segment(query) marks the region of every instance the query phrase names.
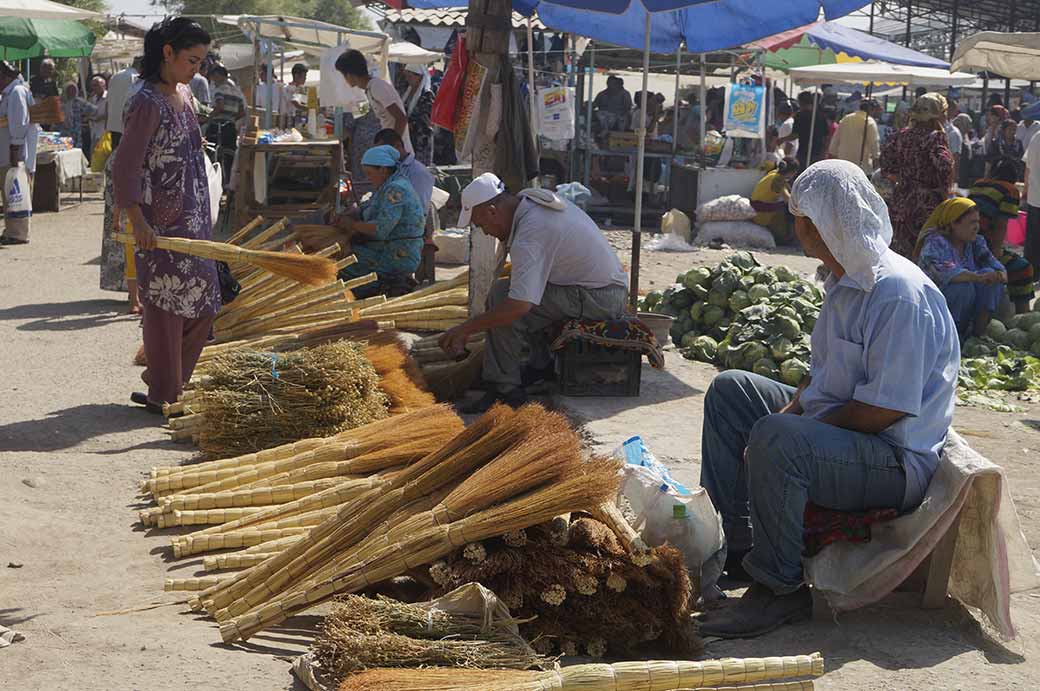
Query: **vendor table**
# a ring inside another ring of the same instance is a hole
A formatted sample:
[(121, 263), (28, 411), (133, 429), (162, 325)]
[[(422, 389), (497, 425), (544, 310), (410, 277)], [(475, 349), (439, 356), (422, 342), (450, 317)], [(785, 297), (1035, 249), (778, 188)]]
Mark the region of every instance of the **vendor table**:
[(343, 151), (341, 141), (282, 142), (265, 144), (241, 143), (238, 152), (238, 180), (235, 190), (235, 213), (236, 227), (240, 227), (258, 215), (273, 219), (287, 217), (291, 220), (309, 220), (313, 222), (325, 222), (312, 218), (335, 206), (343, 171)]
[(39, 152), (37, 156), (36, 170), (33, 182), (33, 192), (32, 199), (33, 211), (37, 213), (49, 211), (58, 212), (61, 206), (60, 192), (66, 180), (77, 178), (79, 182), (79, 201), (83, 202), (83, 177), (90, 172), (89, 165), (81, 149), (75, 148), (67, 150)]

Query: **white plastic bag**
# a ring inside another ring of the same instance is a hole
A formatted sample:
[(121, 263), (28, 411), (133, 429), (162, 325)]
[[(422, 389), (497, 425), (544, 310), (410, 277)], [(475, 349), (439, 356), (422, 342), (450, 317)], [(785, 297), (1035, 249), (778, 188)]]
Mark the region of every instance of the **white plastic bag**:
[(706, 202), (697, 208), (696, 214), (698, 223), (714, 221), (741, 221), (753, 219), (757, 213), (748, 199), (740, 195), (726, 195)]
[(775, 249), (776, 245), (774, 237), (768, 229), (748, 221), (714, 221), (702, 223), (694, 244), (703, 246), (715, 241), (724, 242), (732, 247), (743, 247), (759, 249)]
[(662, 233), (676, 235), (685, 243), (690, 243), (691, 239), (691, 223), (690, 218), (682, 211), (674, 208), (662, 215), (661, 224)]
[(659, 463), (645, 446), (639, 436), (627, 440), (614, 454), (625, 461), (621, 494), (628, 502), (635, 517), (633, 527), (640, 532), (644, 541), (652, 547), (668, 543), (683, 553), (688, 570), (700, 576), (702, 595), (708, 600), (717, 598), (716, 582), (721, 572), (725, 557), (723, 528), (720, 516), (703, 488), (688, 489), (673, 479), (666, 467)]
[(4, 190), (6, 195), (4, 212), (5, 224), (5, 231), (9, 237), (23, 237), (27, 235), (32, 214), (32, 203), (27, 171), (23, 162), (8, 169), (4, 182)]
[(207, 166), (207, 177), (210, 205), (211, 225), (216, 226), (219, 216), (221, 199), (223, 191), (222, 171), (219, 163), (210, 161), (207, 156), (206, 160)]
[(574, 89), (566, 87), (550, 87), (537, 90), (537, 100), (539, 111), (539, 130), (538, 134), (552, 140), (571, 140), (574, 136), (575, 112), (575, 102)]

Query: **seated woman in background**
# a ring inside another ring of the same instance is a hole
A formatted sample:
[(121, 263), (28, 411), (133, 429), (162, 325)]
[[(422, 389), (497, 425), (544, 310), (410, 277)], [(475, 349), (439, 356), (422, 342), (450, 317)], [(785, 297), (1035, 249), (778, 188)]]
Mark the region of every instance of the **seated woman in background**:
[(772, 233), (777, 244), (794, 244), (793, 219), (787, 208), (790, 195), (790, 185), (800, 171), (799, 163), (796, 159), (788, 157), (782, 160), (777, 167), (766, 173), (756, 185), (751, 197), (752, 206), (758, 212), (752, 220), (755, 224), (768, 228)]
[(990, 250), (1003, 265), (1007, 274), (1007, 293), (1018, 314), (1028, 311), (1034, 295), (1034, 273), (1032, 265), (1021, 256), (1004, 248), (1009, 220), (1019, 217), (1020, 195), (1014, 182), (1017, 176), (1017, 165), (1015, 161), (1001, 160), (994, 165), (992, 177), (978, 180), (969, 190), (969, 198), (976, 203), (980, 216), (980, 234), (984, 236)]
[(409, 284), (412, 275), (419, 266), (424, 235), (424, 210), (418, 196), (409, 181), (399, 170), (400, 153), (393, 147), (385, 144), (368, 149), (362, 158), (362, 170), (375, 189), (370, 200), (362, 204), (360, 220), (346, 216), (339, 219), (338, 226), (351, 235), (351, 250), (358, 262), (340, 271), (340, 278), (347, 280), (375, 272), (379, 281), (354, 290), (356, 296), (363, 298)]
[(946, 298), (948, 306), (962, 340), (970, 335), (979, 336), (984, 334), (993, 313), (999, 307), (1007, 277), (1004, 267), (990, 251), (985, 238), (979, 234), (979, 212), (975, 202), (958, 196), (938, 205), (927, 220), (917, 242), (913, 257), (918, 264), (940, 289)]

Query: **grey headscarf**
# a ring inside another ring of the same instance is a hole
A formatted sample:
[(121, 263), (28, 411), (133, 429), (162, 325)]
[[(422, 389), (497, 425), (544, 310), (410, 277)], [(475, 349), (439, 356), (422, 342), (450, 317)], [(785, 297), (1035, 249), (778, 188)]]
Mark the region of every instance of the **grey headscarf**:
[(794, 215), (810, 218), (820, 233), (827, 247), (844, 269), (847, 276), (862, 289), (869, 292), (875, 285), (883, 257), (887, 252), (893, 233), (887, 206), (860, 167), (848, 161), (833, 159), (819, 162), (806, 169), (795, 181), (791, 193), (789, 207)]

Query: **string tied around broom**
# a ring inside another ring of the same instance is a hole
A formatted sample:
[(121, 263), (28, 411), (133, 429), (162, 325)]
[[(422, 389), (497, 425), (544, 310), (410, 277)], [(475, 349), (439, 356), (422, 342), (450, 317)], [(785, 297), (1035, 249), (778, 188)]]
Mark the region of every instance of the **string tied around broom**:
[(279, 357), (277, 353), (272, 352), (267, 354), (269, 356), (271, 363), (271, 374), (272, 378), (278, 380), (280, 376), (277, 370), (277, 364), (279, 360)]

